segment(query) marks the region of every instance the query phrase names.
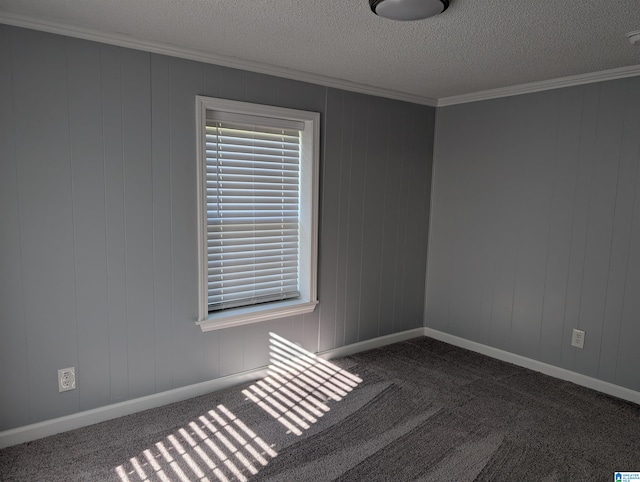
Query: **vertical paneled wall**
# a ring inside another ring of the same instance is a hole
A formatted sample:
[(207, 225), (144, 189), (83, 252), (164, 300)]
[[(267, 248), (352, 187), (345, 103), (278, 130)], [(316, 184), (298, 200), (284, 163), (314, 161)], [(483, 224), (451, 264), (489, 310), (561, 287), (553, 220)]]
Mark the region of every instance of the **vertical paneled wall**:
[(422, 326), (427, 238), (429, 207), (431, 163), (423, 160), (431, 158), (434, 120), (432, 108), (408, 104), (330, 89), (327, 98), (325, 161), (323, 165), (320, 248), (320, 321), (319, 350), (323, 350)]
[[(631, 78), (443, 108), (437, 114), (432, 216), (426, 303), (426, 326), (639, 391), (640, 381), (635, 344), (640, 335), (640, 183), (640, 77)], [(573, 327), (586, 331), (584, 349), (575, 349), (570, 344)]]
[[(267, 332), (274, 331), (313, 351), (326, 350), (378, 336), (422, 326), (434, 116), (435, 109), (285, 79), (0, 25), (0, 366), (13, 367), (11, 390), (0, 390), (0, 431), (259, 367), (268, 364)], [(319, 266), (319, 307), (311, 314), (202, 334), (195, 324), (197, 309), (195, 95), (206, 95), (315, 111), (322, 115), (322, 134)], [(58, 394), (57, 368), (77, 367), (78, 389)]]

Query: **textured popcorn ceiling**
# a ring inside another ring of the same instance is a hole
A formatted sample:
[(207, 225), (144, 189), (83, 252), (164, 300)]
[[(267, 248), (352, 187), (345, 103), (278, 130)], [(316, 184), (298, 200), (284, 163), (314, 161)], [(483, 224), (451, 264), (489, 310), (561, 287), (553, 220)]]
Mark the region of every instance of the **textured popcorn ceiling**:
[(374, 16), (366, 0), (0, 0), (0, 15), (19, 15), (112, 34), (121, 34), (138, 39), (316, 74), (434, 99), (640, 64), (639, 49), (628, 42), (626, 32), (640, 29), (640, 0), (452, 0), (449, 9), (442, 15), (418, 22), (396, 22)]

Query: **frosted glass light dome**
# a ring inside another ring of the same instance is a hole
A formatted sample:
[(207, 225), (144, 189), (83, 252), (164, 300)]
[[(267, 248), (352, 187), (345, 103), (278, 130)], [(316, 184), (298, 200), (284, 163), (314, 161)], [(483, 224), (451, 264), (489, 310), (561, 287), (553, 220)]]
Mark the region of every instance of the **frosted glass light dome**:
[(449, 0), (369, 0), (372, 11), (377, 15), (394, 20), (405, 21), (410, 21), (422, 19), (437, 15), (445, 11), (449, 5)]

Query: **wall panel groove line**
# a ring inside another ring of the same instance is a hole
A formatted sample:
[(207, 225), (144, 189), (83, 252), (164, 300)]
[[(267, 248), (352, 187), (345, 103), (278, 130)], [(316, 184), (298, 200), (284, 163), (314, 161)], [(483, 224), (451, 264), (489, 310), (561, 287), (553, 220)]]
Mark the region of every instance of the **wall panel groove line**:
[[(618, 198), (619, 181), (622, 158), (622, 149), (620, 149), (616, 158), (616, 169), (612, 181), (615, 181), (615, 186), (613, 186), (612, 195), (613, 203), (611, 211), (611, 227), (607, 234), (610, 234), (608, 246), (608, 255), (606, 265), (606, 271), (605, 280), (603, 284), (602, 317), (603, 323), (607, 307), (607, 294), (609, 290), (609, 285), (612, 269), (612, 258), (614, 245), (613, 240), (615, 225), (613, 221), (618, 205)], [(620, 124), (617, 144), (622, 147), (623, 135), (623, 129)], [(602, 341), (598, 348), (598, 365), (602, 357)], [(626, 112), (629, 107), (626, 101), (622, 112)], [(626, 115), (623, 114), (622, 119), (626, 119)]]
[[(571, 261), (572, 248), (574, 244), (574, 237), (576, 217), (572, 216), (570, 236), (568, 267), (565, 294), (569, 292), (570, 282), (570, 272), (571, 268), (570, 259)], [(575, 214), (578, 197), (578, 188), (577, 184), (579, 179), (580, 167), (580, 160), (576, 164), (576, 171), (575, 175), (576, 183), (576, 187), (574, 191), (572, 214)], [(584, 118), (585, 113), (584, 111), (584, 107), (586, 100), (586, 91), (582, 88), (582, 98), (580, 120), (580, 125), (583, 126), (585, 121)], [(568, 332), (567, 320), (567, 304), (565, 298), (563, 313), (563, 327), (562, 331), (563, 335)], [(581, 127), (578, 142), (578, 146), (581, 146), (583, 142), (583, 137), (584, 131)], [(560, 350), (562, 353), (562, 348)]]
[(631, 217), (629, 239), (631, 248), (625, 260), (625, 283), (623, 287), (623, 298), (621, 302), (620, 321), (618, 337), (618, 348), (616, 352), (616, 362), (613, 380), (617, 383), (626, 385), (631, 384), (640, 385), (633, 355), (636, 341), (640, 335), (640, 327), (638, 323), (638, 314), (640, 310), (640, 303), (637, 295), (640, 284), (640, 267), (638, 246), (640, 242), (640, 196), (638, 196), (638, 190), (640, 186), (640, 141), (637, 135), (640, 124), (637, 114), (640, 104), (640, 95), (636, 82), (629, 82), (630, 103), (633, 107), (631, 111), (636, 113), (626, 120), (627, 141), (624, 145), (626, 159), (634, 164), (636, 176), (633, 188), (633, 202), (630, 215)]
[[(380, 261), (380, 272), (384, 272), (384, 260), (385, 246), (384, 242), (386, 238), (385, 233), (387, 222), (387, 209), (388, 187), (389, 173), (390, 159), (389, 152), (390, 141), (389, 136), (386, 138), (385, 153), (385, 159), (384, 192), (382, 207), (383, 214), (382, 216), (381, 231), (382, 241)], [(378, 312), (377, 335), (380, 336), (387, 333), (382, 333), (381, 327), (382, 317), (381, 315), (382, 311), (381, 307), (383, 296), (383, 278), (381, 275), (378, 290), (378, 304), (377, 308)], [(387, 115), (385, 119), (386, 123), (385, 130), (388, 134), (390, 132), (391, 116)]]
[[(369, 170), (367, 167), (369, 163), (369, 142), (370, 126), (369, 122), (371, 109), (371, 100), (369, 100), (366, 105), (366, 115), (367, 121), (365, 139), (365, 147), (363, 155), (364, 161), (364, 166), (362, 174), (363, 180), (362, 205), (361, 209), (362, 211), (361, 222), (360, 245), (363, 246), (365, 241), (364, 226), (364, 216), (366, 204), (367, 190), (367, 174)], [(364, 248), (359, 252), (360, 258), (360, 267), (358, 275), (359, 277), (358, 287), (359, 286), (358, 294), (359, 304), (358, 302), (357, 325), (357, 340), (360, 336), (361, 326), (362, 302), (363, 267)]]
[(67, 42), (67, 89), (69, 101), (69, 129), (73, 230), (76, 305), (77, 360), (74, 366), (78, 366), (77, 385), (82, 389), (79, 393), (80, 410), (90, 408), (110, 402), (108, 369), (109, 349), (107, 343), (95, 344), (94, 339), (108, 339), (106, 292), (107, 288), (105, 255), (106, 251), (105, 237), (106, 223), (104, 204), (105, 197), (104, 184), (105, 175), (104, 166), (102, 98), (102, 75), (100, 46), (85, 42)]
[[(587, 201), (587, 213), (584, 239), (585, 238), (584, 244), (587, 245), (589, 236), (588, 228), (589, 224), (589, 215), (591, 212), (593, 185), (594, 176), (593, 173), (593, 164), (590, 164), (590, 176), (589, 183), (590, 187)], [(575, 326), (576, 328), (580, 328), (580, 308), (582, 304), (582, 300), (583, 292), (582, 287), (584, 284), (584, 266), (587, 253), (586, 248), (582, 253), (582, 262), (583, 268), (581, 271), (578, 305), (578, 315), (577, 322)], [(599, 116), (599, 109), (600, 107), (601, 91), (597, 97), (596, 112), (595, 114), (596, 120)], [(594, 138), (597, 138), (598, 132), (598, 124), (596, 121), (596, 125)], [(594, 149), (591, 149), (588, 155), (591, 161), (593, 161), (592, 153)]]
[[(106, 284), (104, 293), (106, 305), (106, 317), (107, 345), (111, 338), (111, 334), (109, 314), (110, 298), (109, 273), (108, 267), (109, 263), (108, 236), (109, 229), (107, 195), (107, 151), (103, 142), (102, 147), (103, 197), (105, 226), (104, 237), (105, 251), (104, 255), (105, 269), (105, 280)], [(104, 112), (105, 108), (104, 95), (104, 53), (101, 47), (100, 52), (100, 122), (102, 139), (105, 139), (106, 135), (104, 121)], [(111, 377), (109, 377), (108, 387), (109, 395), (109, 401), (111, 401), (113, 396), (112, 383)], [(110, 368), (112, 362), (112, 358), (111, 349), (109, 346), (107, 363)]]
[[(631, 231), (636, 226), (638, 217), (637, 215), (636, 208), (638, 199), (638, 186), (640, 186), (640, 168), (636, 167), (636, 173), (635, 180), (636, 178), (635, 188), (633, 191), (633, 197), (632, 210), (631, 217), (632, 215)], [(625, 263), (624, 276), (626, 287), (629, 277), (629, 267), (628, 263)], [(617, 340), (617, 348), (616, 352), (619, 353), (620, 349), (622, 330), (619, 330)], [(624, 308), (626, 296), (626, 290), (623, 291), (622, 298), (622, 305)], [(617, 357), (615, 361), (615, 369), (614, 373), (617, 373), (618, 363), (619, 357)], [(629, 236), (629, 242), (627, 252), (630, 251), (632, 240), (631, 236)], [(640, 149), (638, 149), (637, 166), (640, 165)]]
[[(74, 152), (72, 142), (72, 137), (73, 131), (70, 120), (69, 132), (66, 139), (69, 145), (69, 180), (71, 195), (71, 213), (72, 233), (71, 240), (72, 240), (73, 262), (74, 308), (75, 335), (76, 349), (76, 356), (74, 362), (74, 366), (78, 366), (79, 362), (77, 352), (79, 345), (79, 331), (78, 308), (78, 268), (77, 251), (76, 247), (77, 243), (77, 231), (75, 202), (76, 196), (74, 189), (73, 171), (74, 163)], [(65, 42), (66, 80), (66, 95), (69, 100), (71, 96), (69, 89), (69, 41)], [(72, 118), (70, 103), (67, 106), (67, 118)], [(80, 397), (78, 397), (76, 410), (80, 409)], [(77, 378), (80, 373), (76, 373)]]
[[(157, 137), (153, 133), (155, 125), (153, 111), (153, 92), (154, 88), (153, 75), (149, 76), (149, 90), (151, 99), (150, 106), (150, 127), (152, 134), (148, 139), (149, 147), (149, 151), (152, 152), (152, 161), (150, 167), (150, 174), (152, 187), (151, 194), (151, 231), (155, 234), (157, 225), (154, 189), (156, 183), (155, 179), (157, 175), (154, 169), (153, 140)], [(154, 234), (151, 239), (151, 250), (154, 261), (153, 266), (152, 295), (152, 307), (153, 305), (152, 315), (154, 327), (154, 352), (157, 352), (158, 340), (158, 328), (157, 323), (158, 311), (156, 307), (157, 297), (157, 286), (155, 257), (157, 249), (156, 244), (157, 240)], [(158, 379), (158, 356), (154, 357), (154, 392), (158, 391), (157, 383)], [(153, 68), (151, 64), (150, 71)]]
[[(545, 264), (545, 268), (542, 299), (541, 308), (542, 306), (539, 331), (538, 336), (539, 341), (537, 349), (538, 356), (540, 356), (543, 334), (544, 310), (545, 300), (547, 293), (547, 285), (550, 251), (552, 235), (550, 226), (551, 222), (553, 207), (554, 207), (553, 202), (556, 196), (557, 184), (557, 165), (559, 162), (558, 155), (560, 140), (560, 130), (558, 129), (556, 133), (553, 155), (553, 164), (551, 176), (553, 181), (551, 193), (551, 198), (549, 204), (547, 217), (549, 221), (549, 229), (546, 241)], [(555, 118), (560, 119), (561, 102), (558, 100), (556, 114)]]
[[(26, 296), (24, 290), (24, 259), (21, 222), (22, 216), (20, 185), (18, 177), (19, 172), (15, 131), (16, 107), (15, 90), (14, 47), (10, 30), (0, 31), (0, 206), (6, 208), (0, 212), (0, 224), (3, 228), (0, 240), (0, 316), (13, 320), (0, 340), (0, 363), (4, 366), (11, 366), (13, 375), (18, 380), (11, 391), (4, 399), (0, 399), (0, 425), (6, 425), (5, 417), (12, 413), (19, 423), (24, 423), (29, 420), (30, 412), (29, 402), (30, 396), (28, 359), (30, 354), (25, 316), (26, 306)], [(8, 303), (9, 298), (15, 300), (13, 304)]]
[[(20, 199), (20, 220), (22, 260), (23, 265), (22, 288), (26, 297), (24, 320), (29, 346), (28, 357), (22, 361), (29, 366), (30, 398), (22, 401), (23, 406), (30, 406), (29, 417), (49, 417), (60, 411), (67, 413), (77, 409), (78, 392), (47, 399), (46, 394), (52, 389), (57, 391), (56, 368), (72, 366), (77, 354), (75, 311), (75, 292), (72, 207), (69, 154), (69, 110), (66, 81), (66, 41), (62, 38), (51, 39), (45, 34), (30, 35), (19, 29), (10, 29), (13, 61), (11, 67), (15, 81), (13, 95), (16, 109), (13, 124), (13, 137), (16, 147), (17, 173), (16, 177)], [(43, 231), (47, 236), (46, 250), (42, 246), (41, 238)], [(34, 112), (57, 113), (51, 116), (37, 116)], [(8, 299), (8, 309), (13, 310), (14, 300)], [(3, 318), (2, 325), (13, 323), (11, 319)], [(57, 327), (51, 323), (52, 317), (58, 320)], [(43, 363), (44, 354), (49, 356), (48, 363)], [(33, 136), (34, 131), (38, 133), (36, 141)]]

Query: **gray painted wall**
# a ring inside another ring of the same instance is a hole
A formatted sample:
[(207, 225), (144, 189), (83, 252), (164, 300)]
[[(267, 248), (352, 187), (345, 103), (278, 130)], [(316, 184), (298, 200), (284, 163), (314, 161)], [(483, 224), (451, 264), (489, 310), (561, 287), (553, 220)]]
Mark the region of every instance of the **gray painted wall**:
[[(11, 367), (11, 387), (0, 390), (0, 431), (267, 365), (267, 332), (274, 331), (314, 351), (325, 350), (388, 334), (422, 326), (434, 116), (435, 109), (258, 74), (0, 25), (0, 366)], [(313, 314), (202, 334), (195, 324), (197, 309), (195, 95), (205, 95), (317, 111), (322, 114), (321, 219), (319, 254), (319, 306)], [(62, 393), (57, 392), (57, 369), (70, 366), (77, 368), (78, 390)]]
[[(640, 338), (640, 176), (638, 168), (640, 152), (640, 77), (636, 77), (438, 109), (426, 305), (426, 326), (639, 391), (640, 377), (637, 342)], [(570, 347), (572, 328), (586, 330), (584, 350)]]

